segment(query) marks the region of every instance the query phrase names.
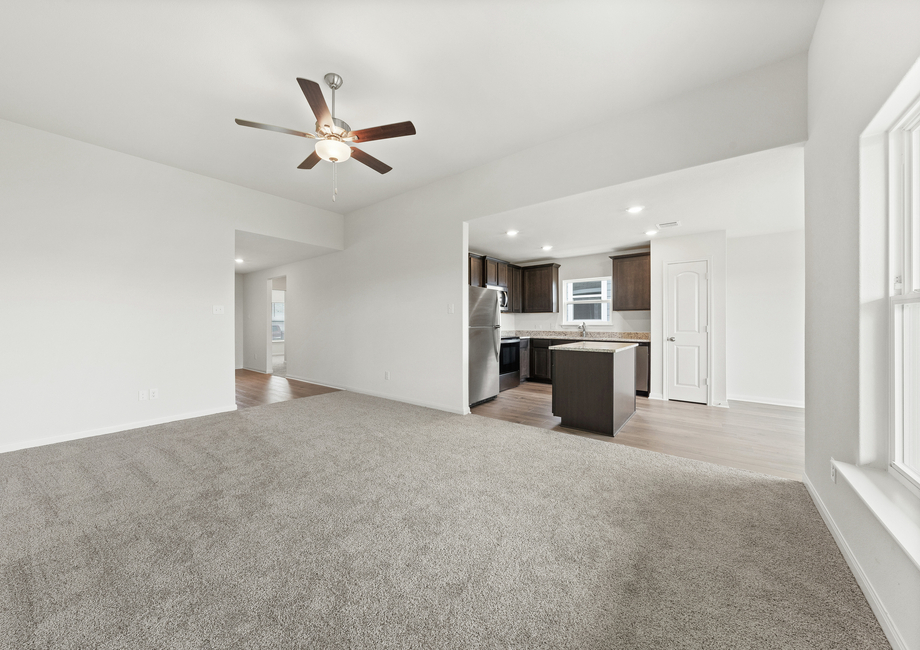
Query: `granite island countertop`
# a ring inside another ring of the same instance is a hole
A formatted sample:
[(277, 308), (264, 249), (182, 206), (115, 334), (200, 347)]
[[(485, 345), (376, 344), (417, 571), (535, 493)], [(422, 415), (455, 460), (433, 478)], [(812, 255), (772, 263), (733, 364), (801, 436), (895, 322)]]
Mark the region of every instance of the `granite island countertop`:
[(547, 349), (552, 350), (590, 352), (613, 353), (620, 352), (629, 349), (638, 347), (638, 342), (616, 342), (594, 341), (589, 340), (552, 346)]

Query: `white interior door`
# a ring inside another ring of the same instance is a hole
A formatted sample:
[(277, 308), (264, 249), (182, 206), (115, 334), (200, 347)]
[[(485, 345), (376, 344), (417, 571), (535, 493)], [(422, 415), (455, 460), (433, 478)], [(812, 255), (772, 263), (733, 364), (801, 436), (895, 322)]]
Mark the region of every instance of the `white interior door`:
[(708, 404), (708, 263), (703, 261), (668, 264), (667, 321), (665, 329), (667, 368), (667, 399)]

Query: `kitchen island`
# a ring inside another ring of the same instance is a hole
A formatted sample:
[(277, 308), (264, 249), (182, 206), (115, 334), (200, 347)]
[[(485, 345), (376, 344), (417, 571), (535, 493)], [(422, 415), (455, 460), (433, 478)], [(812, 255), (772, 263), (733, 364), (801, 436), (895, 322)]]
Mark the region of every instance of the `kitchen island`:
[(561, 426), (614, 436), (636, 411), (635, 383), (635, 371), (637, 343), (622, 343), (589, 341), (550, 346), (553, 385), (552, 404), (552, 414), (562, 419)]

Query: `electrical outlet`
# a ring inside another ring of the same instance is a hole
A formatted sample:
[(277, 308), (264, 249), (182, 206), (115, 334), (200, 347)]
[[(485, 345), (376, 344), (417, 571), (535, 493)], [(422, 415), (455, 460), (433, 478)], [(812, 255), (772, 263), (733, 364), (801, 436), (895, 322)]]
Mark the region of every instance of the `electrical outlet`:
[(156, 388), (153, 388), (149, 389), (149, 397), (151, 400), (159, 398), (158, 397), (158, 389)]
[(832, 482), (836, 484), (837, 480), (837, 471), (835, 463), (834, 465), (834, 460), (835, 459), (831, 458), (831, 474), (830, 474)]
[(224, 307), (220, 305), (214, 305), (213, 308), (213, 314), (224, 314)]
[(390, 378), (390, 373), (389, 371), (385, 371), (384, 376), (385, 380), (389, 380)]
[(148, 398), (148, 391), (144, 390), (140, 390), (142, 391), (139, 391), (138, 396), (139, 401), (146, 401)]

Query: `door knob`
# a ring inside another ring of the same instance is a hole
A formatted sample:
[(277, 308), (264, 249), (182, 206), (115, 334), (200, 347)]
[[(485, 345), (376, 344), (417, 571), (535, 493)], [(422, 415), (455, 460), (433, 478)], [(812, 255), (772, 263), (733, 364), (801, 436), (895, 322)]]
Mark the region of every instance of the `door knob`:
[(672, 342), (676, 340), (676, 338), (672, 336), (667, 338), (667, 341), (671, 341)]

